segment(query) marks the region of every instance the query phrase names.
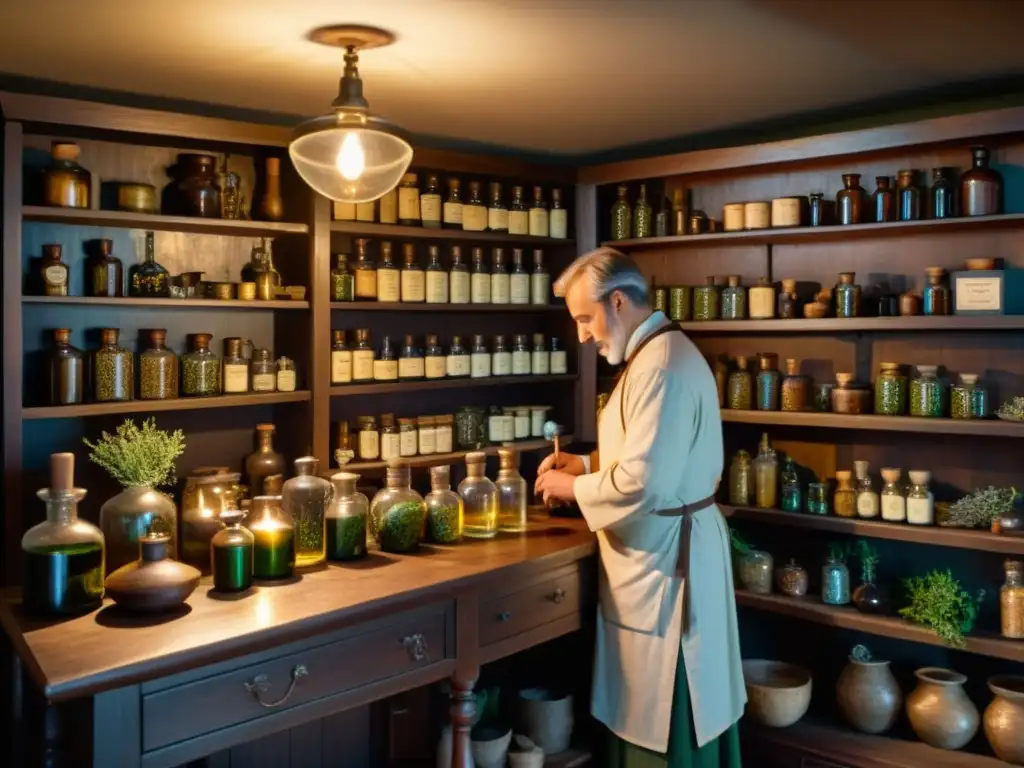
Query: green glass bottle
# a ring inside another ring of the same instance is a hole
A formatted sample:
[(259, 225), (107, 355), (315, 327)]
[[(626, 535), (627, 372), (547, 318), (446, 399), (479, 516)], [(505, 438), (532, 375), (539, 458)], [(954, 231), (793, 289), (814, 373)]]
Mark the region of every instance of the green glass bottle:
[(641, 183), (640, 190), (640, 195), (634, 208), (633, 217), (633, 238), (644, 238), (653, 236), (653, 212), (652, 207), (647, 200), (646, 185)]
[(331, 282), (331, 301), (338, 302), (350, 302), (355, 300), (355, 277), (348, 268), (347, 255), (339, 252), (335, 257), (335, 265), (330, 274)]
[(617, 191), (617, 199), (611, 210), (611, 224), (610, 239), (614, 241), (630, 239), (631, 221), (631, 211), (627, 197), (628, 189), (625, 185), (620, 185)]

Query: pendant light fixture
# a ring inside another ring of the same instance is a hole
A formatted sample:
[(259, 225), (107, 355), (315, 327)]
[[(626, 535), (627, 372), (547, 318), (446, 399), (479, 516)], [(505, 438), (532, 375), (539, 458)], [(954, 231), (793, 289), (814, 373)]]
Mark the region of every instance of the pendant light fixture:
[(373, 201), (396, 187), (411, 163), (413, 151), (405, 132), (385, 119), (371, 114), (362, 92), (362, 83), (358, 70), (358, 51), (388, 45), (396, 39), (392, 33), (378, 28), (354, 25), (336, 25), (314, 29), (307, 37), (314, 42), (345, 49), (345, 65), (338, 96), (332, 103), (332, 112), (298, 125), (294, 131), (289, 150), (293, 164), (304, 181), (316, 191), (333, 200), (354, 203)]

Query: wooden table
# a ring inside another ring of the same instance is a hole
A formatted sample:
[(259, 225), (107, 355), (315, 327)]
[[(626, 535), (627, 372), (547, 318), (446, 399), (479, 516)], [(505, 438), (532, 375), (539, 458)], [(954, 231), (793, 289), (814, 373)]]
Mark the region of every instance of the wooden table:
[(378, 553), (353, 564), (333, 565), (284, 584), (258, 586), (244, 598), (216, 599), (206, 579), (177, 616), (148, 618), (125, 615), (108, 602), (101, 610), (69, 621), (43, 623), (23, 615), (16, 599), (3, 600), (0, 618), (18, 659), (44, 699), (48, 713), (62, 703), (92, 698), (91, 727), (76, 735), (48, 722), (42, 730), (44, 742), (30, 751), (51, 763), (58, 753), (89, 756), (96, 768), (169, 768), (262, 736), (450, 677), (455, 768), (471, 765), (469, 727), (475, 713), (472, 690), (481, 665), (578, 629), (585, 606), (593, 604), (592, 569), (587, 561), (596, 551), (595, 539), (582, 520), (532, 518), (527, 534), (447, 547), (423, 546), (418, 553), (404, 556)]

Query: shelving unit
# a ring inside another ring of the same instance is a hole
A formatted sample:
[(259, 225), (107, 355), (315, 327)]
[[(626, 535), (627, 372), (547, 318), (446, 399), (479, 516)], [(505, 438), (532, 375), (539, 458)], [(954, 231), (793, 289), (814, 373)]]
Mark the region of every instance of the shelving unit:
[(529, 385), (546, 384), (577, 381), (576, 374), (559, 375), (473, 378), (465, 377), (385, 383), (351, 384), (332, 386), (330, 392), (332, 397), (358, 396), (372, 394), (382, 395), (386, 394), (442, 390), (510, 386), (522, 387)]
[(309, 310), (310, 301), (281, 300), (253, 301), (233, 299), (235, 300), (154, 298), (59, 296), (22, 296), (22, 303), (32, 305), (38, 304), (104, 306), (131, 308), (162, 307), (180, 309), (202, 309), (206, 310), (229, 309), (254, 310)]
[(509, 314), (532, 314), (563, 313), (567, 311), (563, 302), (540, 305), (534, 304), (456, 304), (446, 303), (442, 304), (385, 302), (330, 302), (331, 311), (354, 312), (416, 312), (439, 313), (472, 313), (504, 315)]
[(575, 239), (568, 239), (522, 235), (511, 235), (500, 232), (488, 232), (466, 231), (454, 229), (435, 229), (413, 226), (382, 224), (354, 221), (332, 221), (330, 227), (332, 232), (360, 237), (401, 240), (413, 239), (420, 240), (488, 243), (494, 245), (505, 244), (511, 246), (521, 245), (527, 247), (571, 247), (575, 245)]
[[(461, 450), (451, 452), (417, 456), (408, 458), (411, 467), (418, 468), (437, 466), (462, 462), (471, 450)], [(533, 439), (514, 442), (507, 444), (521, 453), (543, 450), (550, 448), (552, 442), (542, 439)], [(336, 471), (369, 472), (382, 470), (387, 467), (387, 462), (381, 461), (353, 462)], [(478, 450), (490, 455), (496, 455), (498, 450), (499, 446), (487, 446)], [(572, 442), (572, 435), (562, 435), (559, 440), (562, 447), (566, 446)]]
[(1024, 330), (1024, 315), (951, 316), (918, 316), (838, 318), (770, 320), (685, 321), (679, 324), (688, 333), (729, 333), (758, 334), (819, 333), (840, 334), (856, 332), (894, 333), (924, 331), (1013, 331)]
[(721, 409), (722, 422), (772, 426), (788, 426), (928, 434), (963, 435), (1014, 438), (1024, 438), (1024, 423), (992, 419), (955, 420), (948, 418), (935, 418), (837, 414), (831, 413), (766, 411)]
[(287, 403), (307, 402), (312, 398), (309, 391), (250, 393), (239, 395), (225, 395), (210, 397), (184, 397), (167, 400), (138, 400), (103, 403), (91, 403), (79, 405), (46, 407), (28, 407), (23, 410), (23, 418), (27, 420), (42, 419), (60, 419), (125, 414), (199, 410), (246, 407)]
[(169, 231), (196, 234), (259, 237), (272, 237), (284, 234), (308, 234), (310, 229), (307, 223), (215, 219), (92, 209), (68, 209), (25, 205), (22, 216), (24, 221), (95, 227), (109, 227)]

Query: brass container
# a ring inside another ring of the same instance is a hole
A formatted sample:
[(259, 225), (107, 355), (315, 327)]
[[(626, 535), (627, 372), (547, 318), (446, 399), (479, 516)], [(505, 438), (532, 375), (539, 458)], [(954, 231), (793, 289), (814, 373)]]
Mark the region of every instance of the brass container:
[(49, 206), (86, 209), (90, 208), (91, 184), (91, 174), (78, 163), (80, 148), (74, 143), (54, 142), (51, 147), (52, 164), (43, 174), (43, 204)]
[(954, 750), (964, 747), (976, 734), (980, 721), (978, 710), (968, 697), (963, 687), (967, 680), (965, 675), (951, 670), (936, 668), (923, 668), (914, 672), (918, 679), (918, 686), (906, 698), (906, 711), (913, 730), (922, 741), (936, 748)]
[(129, 182), (117, 184), (117, 204), (118, 210), (140, 213), (156, 213), (158, 209), (156, 203), (156, 189), (153, 185)]
[(106, 594), (120, 607), (130, 611), (145, 613), (156, 613), (170, 611), (184, 603), (198, 585), (201, 575), (197, 569), (169, 558), (170, 535), (162, 533), (152, 533), (140, 538), (140, 559), (116, 570), (105, 581)]
[(855, 415), (872, 413), (872, 406), (873, 392), (868, 386), (854, 381), (854, 375), (850, 373), (836, 373), (836, 385), (831, 394), (831, 409), (833, 413), (848, 414)]
[(705, 213), (700, 210), (694, 210), (689, 217), (688, 230), (688, 234), (692, 235), (703, 234), (708, 231), (708, 219)]
[(262, 301), (276, 300), (276, 290), (277, 286), (275, 281), (276, 273), (269, 271), (257, 273), (256, 278), (256, 294), (258, 299)]
[(241, 300), (250, 301), (255, 300), (257, 295), (256, 284), (255, 282), (242, 282), (238, 284), (238, 299)]
[(1000, 675), (989, 678), (988, 687), (995, 697), (985, 710), (983, 720), (985, 735), (994, 752), (1001, 760), (1014, 765), (1024, 765), (1024, 677), (1013, 675)]
[(217, 282), (211, 284), (211, 298), (218, 300), (231, 300), (235, 298), (235, 283), (231, 282)]
[(899, 312), (901, 316), (913, 316), (921, 314), (921, 297), (916, 294), (910, 292), (906, 292), (901, 295), (899, 299)]

